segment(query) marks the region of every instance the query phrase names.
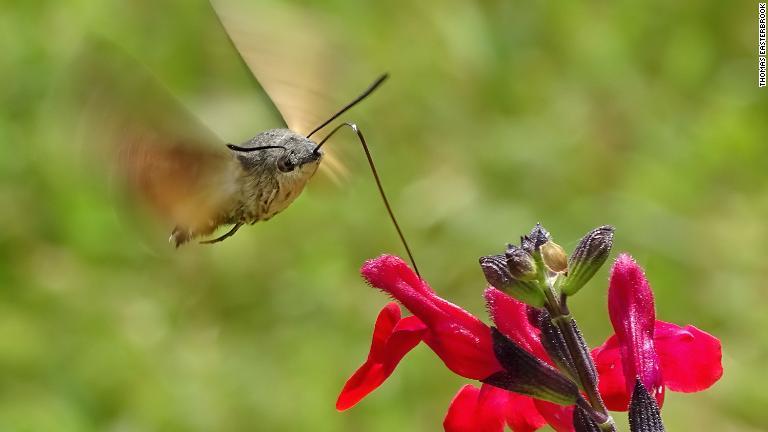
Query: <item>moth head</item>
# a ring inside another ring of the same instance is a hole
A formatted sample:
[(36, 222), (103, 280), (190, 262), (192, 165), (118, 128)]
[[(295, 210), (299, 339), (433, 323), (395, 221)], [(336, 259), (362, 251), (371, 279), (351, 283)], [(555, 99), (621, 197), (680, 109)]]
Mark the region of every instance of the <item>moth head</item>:
[(240, 146), (228, 145), (231, 150), (236, 154), (237, 158), (246, 170), (254, 174), (274, 176), (277, 180), (306, 181), (315, 173), (323, 154), (321, 150), (315, 151), (317, 145), (311, 140), (288, 129), (273, 129), (261, 133)]

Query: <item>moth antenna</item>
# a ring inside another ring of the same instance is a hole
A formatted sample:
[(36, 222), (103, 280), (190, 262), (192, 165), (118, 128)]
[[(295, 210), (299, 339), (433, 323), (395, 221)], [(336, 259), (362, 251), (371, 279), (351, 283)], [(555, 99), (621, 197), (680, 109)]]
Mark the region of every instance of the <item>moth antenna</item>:
[(306, 137), (309, 138), (314, 134), (320, 130), (351, 108), (371, 94), (375, 90), (390, 76), (386, 73), (379, 77), (361, 94), (345, 106), (339, 111), (327, 120), (310, 132)]
[(242, 152), (248, 152), (264, 150), (271, 149), (281, 149), (286, 150), (285, 146), (276, 145), (272, 145), (253, 147), (248, 148), (239, 146), (232, 144), (225, 145), (230, 149), (235, 151)]
[[(386, 196), (379, 176), (368, 147), (363, 135), (355, 123), (345, 122), (335, 127), (315, 148), (314, 153), (319, 152), (320, 147), (339, 130), (345, 126), (351, 128), (356, 134), (362, 146), (376, 183), (380, 195), (392, 222), (406, 251), (415, 272), (421, 278), (420, 274), (413, 255)], [(370, 93), (375, 86), (366, 93)], [(379, 83), (384, 80), (380, 79)]]

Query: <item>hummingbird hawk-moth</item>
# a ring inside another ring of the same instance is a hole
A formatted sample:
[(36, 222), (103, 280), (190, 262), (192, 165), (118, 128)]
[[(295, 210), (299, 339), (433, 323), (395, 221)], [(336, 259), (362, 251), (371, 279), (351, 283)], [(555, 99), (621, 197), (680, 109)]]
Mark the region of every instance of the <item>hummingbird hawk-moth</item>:
[[(173, 225), (169, 241), (177, 247), (199, 237), (211, 236), (220, 226), (232, 226), (226, 233), (200, 243), (219, 242), (233, 235), (244, 225), (268, 220), (288, 207), (299, 195), (325, 158), (322, 147), (328, 138), (346, 125), (355, 132), (363, 148), (388, 213), (409, 255), (410, 251), (388, 202), (363, 135), (354, 123), (341, 123), (321, 140), (313, 141), (313, 136), (374, 91), (388, 76), (383, 74), (365, 91), (319, 125), (308, 112), (311, 104), (303, 105), (305, 101), (318, 98), (312, 91), (301, 92), (302, 84), (285, 78), (289, 69), (311, 82), (311, 57), (323, 55), (316, 46), (318, 38), (309, 33), (302, 46), (289, 49), (306, 49), (309, 53), (294, 65), (281, 64), (272, 57), (261, 55), (263, 45), (274, 51), (279, 49), (279, 36), (272, 31), (258, 31), (267, 19), (261, 15), (257, 21), (232, 6), (231, 0), (215, 0), (212, 4), (221, 24), (240, 55), (282, 116), (286, 127), (271, 129), (258, 134), (240, 144), (225, 144), (187, 112), (147, 73), (142, 79), (134, 69), (131, 83), (116, 83), (114, 77), (133, 67), (124, 58), (110, 53), (97, 56), (96, 65), (90, 64), (81, 76), (89, 90), (89, 111), (97, 113), (89, 120), (108, 135), (102, 138), (115, 144), (110, 147), (116, 156), (116, 169), (128, 184), (151, 209)], [(297, 36), (296, 32), (283, 35), (289, 39)], [(111, 51), (102, 44), (98, 51)]]

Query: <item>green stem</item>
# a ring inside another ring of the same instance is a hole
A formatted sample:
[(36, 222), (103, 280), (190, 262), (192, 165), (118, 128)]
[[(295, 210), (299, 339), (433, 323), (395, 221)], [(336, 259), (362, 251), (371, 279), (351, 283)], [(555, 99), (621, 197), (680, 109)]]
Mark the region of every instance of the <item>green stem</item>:
[(583, 346), (580, 340), (580, 336), (575, 329), (576, 324), (569, 314), (556, 317), (552, 317), (552, 321), (560, 330), (564, 337), (568, 351), (573, 359), (581, 388), (585, 393), (590, 404), (595, 412), (599, 414), (599, 426), (601, 430), (608, 431), (615, 431), (613, 421), (599, 393), (597, 383), (590, 371), (594, 369), (591, 358), (587, 352), (585, 356), (585, 352), (580, 348)]
[(550, 315), (551, 320), (558, 328), (563, 335), (568, 351), (573, 359), (580, 387), (584, 392), (592, 409), (592, 415), (601, 430), (615, 432), (615, 425), (599, 393), (596, 377), (590, 372), (594, 370), (594, 366), (591, 356), (581, 348), (584, 346), (581, 336), (577, 331), (577, 326), (568, 309), (564, 298), (560, 301), (551, 281), (547, 277), (543, 261), (539, 253), (533, 255), (539, 269), (538, 279), (546, 297), (546, 308)]

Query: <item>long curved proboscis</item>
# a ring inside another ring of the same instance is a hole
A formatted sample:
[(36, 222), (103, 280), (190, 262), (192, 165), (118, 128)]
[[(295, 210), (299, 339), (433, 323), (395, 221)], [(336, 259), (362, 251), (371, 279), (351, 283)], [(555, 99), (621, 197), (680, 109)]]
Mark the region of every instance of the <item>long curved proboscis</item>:
[[(404, 235), (399, 225), (385, 193), (378, 173), (374, 163), (368, 146), (362, 133), (355, 123), (345, 122), (335, 127), (316, 147), (314, 151), (316, 154), (326, 141), (327, 141), (339, 130), (343, 127), (349, 127), (355, 132), (364, 151), (379, 192), (386, 209), (391, 220), (405, 249), (414, 270), (419, 277), (421, 277), (413, 255)], [(372, 91), (376, 86), (375, 84), (368, 92)], [(363, 97), (367, 95), (364, 93)]]

